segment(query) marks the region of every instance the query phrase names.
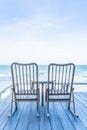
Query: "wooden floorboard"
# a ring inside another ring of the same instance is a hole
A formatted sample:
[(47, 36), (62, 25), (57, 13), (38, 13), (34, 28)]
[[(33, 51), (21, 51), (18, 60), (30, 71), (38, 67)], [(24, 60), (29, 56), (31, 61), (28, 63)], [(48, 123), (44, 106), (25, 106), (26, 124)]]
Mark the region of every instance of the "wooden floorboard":
[[(68, 109), (66, 109), (66, 106), (62, 103), (63, 108), (64, 108), (66, 113), (69, 118), (69, 121), (70, 119), (72, 123), (76, 130), (86, 130), (86, 126), (83, 126), (85, 125), (81, 122), (80, 118), (77, 118), (73, 116), (72, 115)], [(78, 113), (78, 115), (79, 115), (79, 114)], [(67, 123), (67, 125), (68, 125), (68, 124)]]
[[(71, 121), (71, 119), (70, 121), (65, 111), (67, 110), (65, 110), (64, 112), (64, 110), (61, 104), (60, 103), (56, 103), (55, 106), (55, 110), (56, 108), (57, 113), (60, 118), (63, 128), (65, 130), (69, 128), (71, 130), (75, 130), (75, 128)], [(67, 109), (67, 107), (65, 108)], [(65, 103), (65, 105), (66, 105), (66, 104)], [(68, 124), (68, 125), (67, 126), (67, 124)]]
[(50, 103), (49, 111), (50, 115), (49, 119), (46, 115), (46, 102), (43, 108), (41, 105), (41, 102), (39, 107), (40, 111), (40, 116), (38, 119), (37, 115), (36, 106), (36, 102), (23, 102), (18, 103), (18, 108), (16, 112), (9, 118), (8, 117), (8, 116), (10, 112), (10, 105), (11, 99), (12, 98), (8, 97), (0, 101), (0, 130), (69, 130), (87, 130), (87, 93), (82, 92), (78, 93), (76, 91), (75, 96), (75, 100), (76, 112), (79, 116), (79, 118), (74, 117), (68, 109), (67, 107), (67, 103), (61, 102), (60, 104), (59, 102), (55, 103)]
[[(17, 111), (9, 118), (7, 123), (4, 128), (6, 130), (15, 130), (19, 121), (24, 108), (24, 103), (21, 103), (20, 105), (19, 103), (20, 107), (18, 107)], [(22, 124), (21, 123), (21, 125), (22, 125)]]

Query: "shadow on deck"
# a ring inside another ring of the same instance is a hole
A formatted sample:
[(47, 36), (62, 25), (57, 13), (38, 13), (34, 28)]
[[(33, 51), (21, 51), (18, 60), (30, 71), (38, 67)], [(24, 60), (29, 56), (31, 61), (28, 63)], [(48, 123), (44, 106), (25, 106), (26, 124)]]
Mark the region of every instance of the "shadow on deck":
[(11, 98), (9, 97), (4, 98), (0, 103), (0, 130), (86, 130), (87, 128), (87, 93), (85, 92), (76, 93), (78, 92), (75, 93), (76, 113), (79, 115), (79, 118), (77, 118), (73, 117), (71, 113), (69, 112), (67, 108), (67, 104), (63, 102), (64, 103), (50, 103), (50, 115), (49, 119), (46, 115), (46, 111), (45, 106), (43, 108), (40, 104), (40, 116), (41, 117), (37, 118), (36, 113), (36, 103), (28, 102), (18, 103), (18, 109), (10, 118), (6, 117), (9, 115), (10, 109), (10, 104)]

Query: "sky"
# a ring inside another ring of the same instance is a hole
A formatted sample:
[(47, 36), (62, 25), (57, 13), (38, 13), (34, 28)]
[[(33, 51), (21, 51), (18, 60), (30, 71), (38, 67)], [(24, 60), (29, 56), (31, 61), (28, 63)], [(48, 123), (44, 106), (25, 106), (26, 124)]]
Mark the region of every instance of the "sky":
[(17, 62), (26, 63), (35, 62), (38, 64), (48, 64), (53, 62), (58, 63), (65, 63), (72, 62), (76, 64), (87, 64), (87, 0), (1, 0), (0, 3), (0, 64), (10, 64), (13, 62)]

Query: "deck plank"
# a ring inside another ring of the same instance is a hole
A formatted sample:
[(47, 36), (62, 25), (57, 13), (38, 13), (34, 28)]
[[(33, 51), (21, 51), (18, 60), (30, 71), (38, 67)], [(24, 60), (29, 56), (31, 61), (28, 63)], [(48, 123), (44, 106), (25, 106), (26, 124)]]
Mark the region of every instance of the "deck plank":
[(40, 106), (40, 121), (39, 126), (40, 130), (41, 130), (42, 127), (42, 130), (45, 130), (45, 125), (44, 127), (45, 122), (44, 111), (44, 107)]
[(45, 125), (45, 130), (52, 130), (51, 125), (50, 117), (49, 119), (47, 116), (46, 109), (46, 105), (45, 103), (44, 114), (45, 120), (44, 127)]
[(8, 115), (10, 111), (10, 97), (8, 97), (0, 101), (0, 130), (35, 130), (67, 130), (69, 128), (71, 130), (87, 130), (87, 93), (77, 93), (76, 91), (75, 96), (75, 100), (76, 112), (79, 116), (79, 118), (75, 118), (70, 112), (67, 107), (67, 103), (61, 102), (60, 104), (59, 102), (55, 103), (50, 103), (50, 115), (49, 119), (46, 115), (46, 104), (42, 107), (40, 102), (40, 117), (38, 118), (36, 114), (36, 102), (23, 102), (18, 103), (18, 108), (16, 112), (9, 118), (7, 118)]
[(72, 123), (76, 130), (86, 130), (86, 128), (82, 122), (81, 122), (80, 118), (78, 118), (74, 117), (68, 109), (66, 109), (66, 105), (63, 103), (62, 102), (63, 110), (64, 108), (67, 115), (69, 117), (69, 121), (70, 119)]
[(39, 123), (40, 127), (40, 130), (51, 130), (50, 121), (46, 114), (46, 108), (41, 106), (40, 107), (40, 125)]
[(28, 129), (28, 125), (29, 121), (28, 123), (30, 117), (29, 116), (31, 108), (31, 103), (30, 102), (28, 103), (24, 103), (24, 107), (19, 119), (17, 124), (16, 129), (18, 129), (19, 130), (19, 129), (23, 130), (26, 129), (27, 130)]
[(31, 106), (30, 111), (28, 117), (29, 115), (28, 124), (27, 130), (39, 130), (39, 117), (37, 117), (36, 105), (36, 101), (35, 103), (31, 103)]
[[(86, 103), (82, 103), (84, 102), (80, 100), (77, 96), (76, 94), (75, 98), (76, 102), (76, 108), (79, 115), (80, 119), (82, 122), (82, 124), (83, 122), (86, 127), (87, 127), (87, 108), (85, 104)], [(81, 99), (84, 100), (84, 98)], [(80, 93), (80, 95), (81, 95), (81, 94)]]
[[(54, 105), (55, 109), (57, 109), (57, 113), (59, 116), (62, 123), (63, 129), (65, 130), (69, 128), (71, 130), (75, 130), (74, 124), (73, 126), (71, 119), (70, 121), (62, 106), (61, 103), (55, 103), (55, 107)], [(67, 110), (67, 107), (66, 108)]]
[(18, 104), (21, 106), (19, 107), (18, 107), (17, 111), (10, 117), (7, 123), (4, 128), (4, 130), (15, 130), (17, 126), (18, 122), (19, 120), (20, 122), (20, 117), (22, 112), (24, 108), (24, 103)]
[(3, 98), (2, 103), (0, 101), (0, 130), (3, 129), (8, 120), (8, 117), (10, 109), (10, 100), (11, 102), (10, 98), (12, 97), (8, 97), (4, 99)]
[(50, 118), (51, 125), (51, 129), (54, 130), (63, 130), (62, 122), (61, 121), (59, 116), (58, 115), (56, 110), (58, 109), (55, 109), (53, 103), (48, 104), (50, 105), (50, 111), (49, 109), (50, 115), (49, 119)]

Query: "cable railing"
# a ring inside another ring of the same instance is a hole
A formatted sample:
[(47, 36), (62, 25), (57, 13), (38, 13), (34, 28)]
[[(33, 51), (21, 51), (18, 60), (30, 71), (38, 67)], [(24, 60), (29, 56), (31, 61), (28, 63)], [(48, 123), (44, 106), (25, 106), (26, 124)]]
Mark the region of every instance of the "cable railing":
[(77, 85), (87, 85), (87, 82), (75, 82), (72, 84)]
[[(2, 88), (0, 90), (0, 98), (1, 100), (1, 95), (8, 91), (8, 88), (9, 90), (12, 86), (12, 84), (10, 82), (9, 85), (4, 84), (6, 85), (2, 85)], [(73, 85), (87, 85), (87, 82), (74, 82)], [(44, 81), (43, 80), (43, 82), (44, 82)], [(47, 83), (46, 82), (46, 84), (47, 84)], [(4, 87), (3, 88), (3, 86), (4, 86)]]
[(1, 82), (0, 87), (0, 101), (1, 99), (3, 94), (5, 94), (12, 86), (12, 84), (8, 82), (3, 83), (5, 82)]

